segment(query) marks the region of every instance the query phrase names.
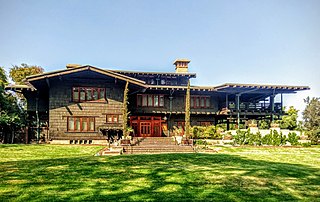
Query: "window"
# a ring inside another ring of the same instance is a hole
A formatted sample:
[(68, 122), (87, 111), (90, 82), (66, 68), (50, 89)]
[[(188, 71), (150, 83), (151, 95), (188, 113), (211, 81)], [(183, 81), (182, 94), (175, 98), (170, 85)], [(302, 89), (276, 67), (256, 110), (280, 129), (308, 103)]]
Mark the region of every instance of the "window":
[(72, 98), (73, 102), (81, 102), (92, 101), (105, 100), (105, 89), (103, 88), (84, 87), (73, 87), (72, 90)]
[(119, 115), (115, 114), (116, 115), (107, 115), (107, 121), (106, 119), (107, 123), (118, 123), (119, 121)]
[(144, 94), (138, 94), (137, 97), (137, 106), (140, 107), (164, 107), (164, 95), (160, 95)]
[(199, 124), (201, 126), (208, 126), (213, 125), (213, 122), (207, 121), (200, 121)]
[(68, 124), (67, 128), (69, 132), (88, 132), (95, 131), (95, 118), (93, 117), (68, 117)]
[(191, 99), (190, 104), (191, 108), (210, 108), (210, 97), (208, 96), (191, 96)]

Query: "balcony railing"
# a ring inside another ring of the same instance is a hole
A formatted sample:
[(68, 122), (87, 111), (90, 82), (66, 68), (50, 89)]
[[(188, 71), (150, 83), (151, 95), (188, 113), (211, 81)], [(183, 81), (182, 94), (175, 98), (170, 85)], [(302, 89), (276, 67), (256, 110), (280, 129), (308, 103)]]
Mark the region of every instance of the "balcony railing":
[[(256, 111), (271, 112), (271, 103), (259, 103), (245, 102), (241, 102), (239, 105), (240, 112), (241, 111)], [(281, 103), (274, 103), (274, 112), (280, 112), (282, 111), (282, 107)], [(229, 102), (228, 105), (228, 109), (234, 111), (238, 110), (237, 109), (236, 104), (235, 102)]]

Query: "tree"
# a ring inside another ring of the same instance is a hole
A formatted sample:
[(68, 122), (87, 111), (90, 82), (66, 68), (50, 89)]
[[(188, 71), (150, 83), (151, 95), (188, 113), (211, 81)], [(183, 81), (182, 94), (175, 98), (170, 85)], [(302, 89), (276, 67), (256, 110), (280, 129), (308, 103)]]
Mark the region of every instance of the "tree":
[(286, 112), (287, 115), (285, 115), (283, 116), (281, 121), (280, 122), (280, 128), (282, 129), (286, 129), (293, 130), (297, 129), (297, 122), (298, 114), (299, 110), (296, 109), (292, 106), (290, 106), (288, 110)]
[(125, 87), (123, 101), (123, 134), (125, 139), (127, 138), (128, 134), (128, 128), (127, 124), (129, 112), (128, 111), (128, 93), (129, 89), (128, 88), (129, 83), (127, 80)]
[(313, 144), (315, 144), (319, 143), (320, 133), (320, 98), (315, 98), (315, 97), (311, 99), (308, 96), (304, 101), (307, 105), (304, 111), (303, 112), (304, 125), (307, 130), (306, 134), (308, 135), (311, 140)]
[(20, 131), (21, 127), (24, 125), (25, 121), (25, 114), (23, 109), (20, 105), (18, 101), (17, 97), (14, 96), (5, 92), (3, 87), (7, 84), (7, 80), (8, 80), (3, 67), (0, 67), (0, 133), (1, 131), (0, 140), (2, 142), (9, 143), (13, 143), (15, 138), (15, 132)]
[(185, 133), (186, 139), (188, 139), (190, 134), (190, 81), (189, 79), (188, 83), (186, 95), (185, 112)]
[(10, 70), (9, 74), (13, 81), (17, 84), (21, 84), (24, 82), (22, 82), (26, 77), (31, 75), (40, 74), (44, 71), (42, 67), (34, 65), (30, 65), (30, 66), (24, 63), (23, 62), (20, 66), (16, 65), (13, 65), (13, 66)]

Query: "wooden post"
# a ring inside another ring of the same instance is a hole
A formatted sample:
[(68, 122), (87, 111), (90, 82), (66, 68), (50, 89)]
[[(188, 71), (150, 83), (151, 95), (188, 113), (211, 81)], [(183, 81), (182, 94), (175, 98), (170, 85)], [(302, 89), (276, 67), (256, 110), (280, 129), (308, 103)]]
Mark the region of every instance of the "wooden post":
[(39, 143), (40, 135), (40, 127), (39, 112), (39, 92), (37, 93), (36, 102), (36, 118), (37, 130), (37, 134), (36, 139), (37, 137), (37, 143)]
[(238, 129), (240, 129), (240, 94), (236, 94), (236, 102), (237, 116), (237, 121)]
[(271, 122), (275, 121), (274, 120), (274, 99), (275, 95), (274, 94), (270, 96), (271, 108)]

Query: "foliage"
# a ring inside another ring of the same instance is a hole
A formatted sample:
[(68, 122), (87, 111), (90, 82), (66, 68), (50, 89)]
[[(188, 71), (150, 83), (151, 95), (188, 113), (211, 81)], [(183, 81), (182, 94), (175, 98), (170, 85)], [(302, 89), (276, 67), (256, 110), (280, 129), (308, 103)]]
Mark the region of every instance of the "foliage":
[(319, 143), (320, 135), (320, 98), (315, 98), (315, 97), (311, 99), (308, 96), (304, 101), (307, 105), (304, 111), (303, 112), (304, 125), (307, 130), (306, 134), (308, 135), (313, 144), (317, 144)]
[(241, 131), (243, 130), (238, 130), (237, 129), (236, 134), (233, 138), (234, 139), (234, 143), (238, 145), (242, 145), (246, 144), (246, 137), (249, 135), (250, 131), (250, 130)]
[(306, 147), (311, 147), (311, 142), (305, 142), (301, 144), (301, 146)]
[(213, 125), (209, 125), (211, 126), (193, 126), (191, 129), (191, 133), (193, 138), (196, 139), (222, 139), (222, 134), (219, 132), (221, 131), (216, 129), (218, 128)]
[(249, 145), (258, 146), (260, 146), (262, 143), (262, 137), (260, 132), (254, 133), (250, 133), (249, 131), (246, 143)]
[(183, 129), (180, 127), (173, 126), (173, 128), (171, 132), (172, 135), (173, 133), (173, 136), (181, 136), (183, 132)]
[(191, 128), (192, 138), (197, 139), (205, 139), (204, 135), (205, 127), (201, 126), (194, 126)]
[(22, 84), (24, 79), (28, 76), (38, 74), (44, 73), (42, 72), (44, 71), (42, 67), (34, 65), (28, 65), (24, 63), (23, 62), (20, 66), (17, 65), (13, 65), (13, 66), (10, 70), (9, 74), (13, 81), (17, 84)]
[(4, 85), (6, 85), (8, 80), (3, 67), (0, 67), (0, 142), (8, 143), (12, 143), (14, 142), (17, 135), (15, 133), (19, 132), (24, 125), (25, 124), (25, 120), (26, 114), (21, 105), (21, 102), (14, 96), (5, 92), (4, 89)]
[(127, 81), (125, 86), (123, 100), (123, 133), (125, 140), (129, 134), (127, 122), (128, 120), (129, 111), (128, 113), (128, 94), (129, 90), (128, 88), (129, 82)]
[(290, 132), (288, 135), (288, 140), (287, 138), (288, 142), (290, 142), (291, 145), (295, 146), (299, 144), (298, 139), (299, 141), (299, 136), (295, 133), (294, 132)]
[(263, 120), (259, 121), (259, 129), (269, 129), (270, 125), (269, 122), (266, 121), (266, 120)]
[(98, 157), (93, 156), (101, 147), (94, 146), (56, 145), (0, 145), (0, 162), (1, 178), (0, 201), (259, 201), (319, 201), (320, 164), (319, 159), (320, 152), (319, 147), (298, 148), (258, 148), (238, 147), (224, 148), (215, 154), (179, 154), (129, 155)]
[(190, 133), (190, 80), (188, 80), (188, 84), (186, 93), (185, 110), (185, 133), (186, 139), (189, 139)]
[(266, 145), (270, 145), (277, 146), (284, 145), (286, 142), (286, 137), (281, 134), (283, 133), (278, 133), (277, 130), (270, 130), (270, 133), (266, 135), (263, 137), (262, 138), (262, 144)]
[(290, 106), (288, 110), (286, 112), (287, 115), (284, 115), (281, 120), (280, 123), (280, 128), (282, 129), (286, 129), (293, 130), (297, 129), (298, 123), (297, 125), (298, 111), (300, 111), (296, 109), (292, 106)]

